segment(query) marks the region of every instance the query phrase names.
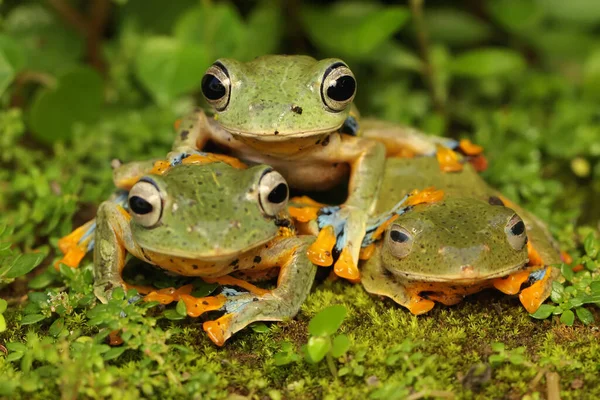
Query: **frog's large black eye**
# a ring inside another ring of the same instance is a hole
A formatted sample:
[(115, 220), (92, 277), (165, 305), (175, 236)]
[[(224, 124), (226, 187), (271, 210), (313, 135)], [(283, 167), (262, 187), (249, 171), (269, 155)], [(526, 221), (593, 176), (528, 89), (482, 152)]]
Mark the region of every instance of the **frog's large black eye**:
[(275, 216), (279, 213), (286, 207), (289, 194), (289, 190), (288, 185), (283, 176), (276, 171), (272, 170), (267, 170), (262, 176), (259, 181), (258, 194), (259, 192), (259, 203), (262, 210), (266, 215), (271, 217)]
[(386, 240), (386, 244), (393, 256), (399, 258), (403, 258), (409, 255), (412, 249), (413, 243), (413, 236), (408, 230), (397, 224), (393, 224), (388, 230)]
[(214, 106), (217, 111), (221, 111), (225, 110), (229, 103), (231, 84), (228, 71), (221, 62), (217, 61), (208, 69), (202, 79), (201, 86), (202, 92), (207, 101)]
[(356, 80), (351, 70), (344, 63), (338, 62), (333, 64), (325, 71), (321, 86), (321, 95), (323, 103), (331, 110), (335, 112), (343, 111), (352, 101), (356, 93)]
[(159, 190), (152, 182), (147, 181), (140, 181), (133, 186), (129, 193), (128, 202), (133, 220), (140, 225), (148, 228), (157, 224), (162, 214), (162, 202)]
[(526, 226), (523, 220), (515, 213), (507, 223), (504, 230), (508, 241), (512, 248), (516, 250), (520, 250), (524, 247), (527, 242)]

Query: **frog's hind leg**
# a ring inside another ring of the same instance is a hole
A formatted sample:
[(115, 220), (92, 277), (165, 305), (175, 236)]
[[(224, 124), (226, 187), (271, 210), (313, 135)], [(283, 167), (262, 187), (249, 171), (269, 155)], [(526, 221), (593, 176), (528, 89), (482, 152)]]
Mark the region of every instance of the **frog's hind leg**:
[(215, 321), (208, 321), (203, 324), (203, 328), (215, 344), (222, 346), (231, 335), (255, 321), (278, 321), (294, 317), (310, 291), (316, 272), (316, 267), (308, 259), (306, 253), (308, 245), (313, 238), (307, 237), (291, 237), (279, 240), (272, 246), (260, 253), (261, 263), (273, 266), (280, 265), (280, 271), (276, 288), (263, 295), (257, 295), (249, 293), (229, 295), (225, 306), (227, 313)]
[(550, 266), (546, 267), (542, 267), (531, 272), (529, 276), (529, 282), (533, 282), (530, 286), (523, 290), (519, 294), (519, 298), (522, 304), (529, 313), (534, 313), (540, 306), (550, 295), (552, 291), (552, 282), (560, 276), (560, 269)]
[(58, 247), (64, 256), (55, 264), (55, 268), (59, 268), (60, 264), (64, 264), (72, 268), (77, 268), (85, 255), (94, 245), (94, 237), (93, 233), (96, 227), (96, 220), (92, 219), (81, 226), (68, 235), (61, 238), (58, 242)]
[(376, 255), (365, 262), (362, 272), (361, 282), (366, 291), (373, 294), (389, 297), (397, 303), (409, 309), (412, 314), (417, 315), (426, 313), (432, 309), (435, 305), (434, 301), (420, 297), (417, 292), (411, 291), (409, 287), (401, 282), (393, 275), (383, 268), (380, 258)]

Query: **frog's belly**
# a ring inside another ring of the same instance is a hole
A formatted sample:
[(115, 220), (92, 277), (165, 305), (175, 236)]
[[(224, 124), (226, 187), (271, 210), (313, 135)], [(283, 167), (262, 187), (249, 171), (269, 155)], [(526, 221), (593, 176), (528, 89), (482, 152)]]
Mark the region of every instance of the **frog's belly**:
[(302, 163), (293, 165), (289, 164), (275, 165), (272, 166), (285, 177), (291, 187), (304, 190), (315, 191), (322, 191), (331, 189), (340, 183), (348, 180), (349, 174), (349, 166), (345, 163), (338, 163), (334, 164), (326, 163), (319, 163), (303, 164)]
[(466, 296), (480, 291), (493, 286), (493, 279), (489, 279), (481, 281), (465, 284), (456, 284), (444, 282), (421, 282), (413, 281), (406, 284), (406, 289), (410, 294), (419, 296), (447, 305), (453, 305), (458, 303)]
[(144, 250), (145, 260), (162, 269), (185, 276), (212, 277), (218, 277), (226, 275), (236, 270), (238, 266), (238, 259), (234, 257), (230, 260), (209, 261), (205, 261), (187, 258), (177, 257), (156, 253), (148, 250)]

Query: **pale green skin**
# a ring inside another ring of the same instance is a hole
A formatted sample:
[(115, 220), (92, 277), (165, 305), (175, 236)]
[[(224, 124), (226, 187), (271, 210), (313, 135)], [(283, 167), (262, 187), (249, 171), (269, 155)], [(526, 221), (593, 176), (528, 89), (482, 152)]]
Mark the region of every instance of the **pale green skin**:
[[(544, 225), (535, 217), (521, 208), (515, 210), (501, 205), (492, 205), (499, 193), (487, 185), (470, 164), (465, 164), (463, 172), (447, 173), (441, 171), (436, 158), (423, 157), (410, 159), (392, 158), (387, 160), (386, 172), (377, 205), (377, 212), (382, 213), (388, 210), (405, 195), (415, 189), (423, 189), (431, 186), (444, 191), (444, 199), (437, 203), (418, 205), (398, 218), (387, 228), (383, 238), (377, 245), (375, 253), (363, 266), (362, 283), (367, 291), (390, 297), (400, 304), (407, 306), (414, 293), (413, 287), (435, 282), (435, 292), (446, 283), (449, 304), (456, 302), (473, 287), (485, 287), (488, 280), (506, 276), (525, 267), (528, 260), (527, 245), (517, 251), (510, 246), (504, 228), (516, 211), (525, 223), (528, 239), (535, 247), (546, 265), (560, 263), (560, 258), (554, 242)], [(411, 251), (403, 258), (396, 257), (392, 254), (390, 233), (395, 225), (401, 226), (415, 235)], [(546, 296), (550, 294), (550, 281), (545, 289)], [(460, 288), (456, 294), (452, 293), (455, 288)]]
[[(283, 237), (279, 235), (279, 225), (289, 222), (286, 206), (275, 218), (265, 215), (259, 206), (258, 183), (262, 175), (272, 168), (262, 165), (246, 169), (236, 169), (222, 162), (202, 165), (180, 165), (172, 167), (162, 175), (148, 175), (141, 179), (153, 181), (160, 190), (163, 208), (159, 224), (149, 228), (142, 226), (133, 218), (129, 221), (115, 203), (108, 201), (102, 203), (97, 213), (94, 254), (95, 294), (106, 302), (106, 291), (119, 286), (127, 286), (121, 278), (125, 252), (169, 271), (184, 275), (217, 278), (236, 272), (265, 270), (281, 266), (277, 288), (264, 295), (245, 293), (229, 296), (224, 308), (236, 307), (230, 325), (224, 333), (225, 339), (252, 322), (260, 320), (280, 320), (295, 316), (310, 290), (316, 270), (305, 254), (311, 238), (294, 236)], [(135, 177), (147, 167), (142, 162), (119, 169), (115, 177), (116, 184)]]
[[(281, 140), (291, 137), (314, 135), (333, 132), (340, 128), (350, 113), (350, 106), (339, 112), (333, 112), (324, 107), (320, 94), (321, 78), (328, 67), (336, 62), (343, 62), (338, 59), (326, 59), (318, 61), (308, 56), (278, 56), (273, 55), (260, 57), (246, 63), (231, 59), (218, 59), (227, 69), (233, 86), (228, 107), (223, 111), (218, 112), (218, 123), (228, 131), (244, 136), (273, 136)], [(299, 106), (303, 109), (301, 114), (293, 111), (293, 106)]]

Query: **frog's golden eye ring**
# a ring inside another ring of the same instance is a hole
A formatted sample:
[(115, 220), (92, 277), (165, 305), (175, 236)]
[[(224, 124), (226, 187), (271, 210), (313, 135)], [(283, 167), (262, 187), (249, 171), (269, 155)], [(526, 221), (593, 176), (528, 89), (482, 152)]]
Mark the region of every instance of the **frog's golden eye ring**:
[(344, 110), (352, 101), (356, 93), (356, 80), (351, 70), (344, 63), (338, 62), (333, 64), (325, 71), (321, 86), (321, 97), (323, 102), (331, 111), (340, 112)]
[(268, 216), (273, 217), (280, 213), (286, 207), (289, 194), (288, 184), (281, 174), (273, 170), (267, 170), (260, 179), (258, 191), (259, 195), (259, 204), (264, 214)]
[(507, 223), (504, 230), (508, 241), (511, 247), (515, 250), (521, 250), (526, 244), (528, 240), (526, 232), (526, 228), (525, 224), (521, 218), (515, 213)]
[(133, 186), (129, 193), (128, 202), (133, 220), (140, 225), (148, 228), (152, 227), (158, 223), (162, 215), (162, 201), (159, 190), (152, 181), (141, 180)]
[(225, 110), (229, 103), (230, 97), (231, 82), (229, 77), (229, 73), (223, 64), (219, 62), (215, 62), (206, 72), (203, 78), (202, 77), (201, 88), (202, 92), (207, 101), (219, 112)]
[(394, 256), (400, 259), (405, 257), (409, 255), (412, 249), (413, 243), (413, 236), (408, 230), (397, 224), (393, 224), (388, 231), (386, 238), (386, 244)]

